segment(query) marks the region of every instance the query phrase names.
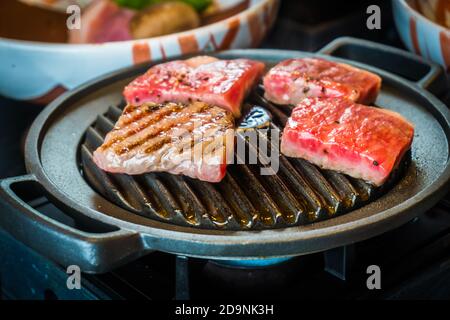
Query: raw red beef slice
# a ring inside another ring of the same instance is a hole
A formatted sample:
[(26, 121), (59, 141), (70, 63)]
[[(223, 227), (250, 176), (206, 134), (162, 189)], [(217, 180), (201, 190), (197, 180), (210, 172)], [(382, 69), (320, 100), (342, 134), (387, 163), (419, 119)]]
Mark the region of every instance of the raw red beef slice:
[(328, 61), (323, 59), (309, 58), (303, 58), (301, 59), (290, 59), (281, 62), (271, 69), (264, 78), (265, 97), (269, 100), (277, 104), (297, 104), (307, 97), (344, 97), (359, 103), (366, 104), (374, 103), (380, 89), (381, 83), (381, 78), (375, 74), (345, 64)]
[(192, 101), (200, 101), (227, 109), (232, 112), (235, 117), (239, 116), (242, 102), (249, 91), (262, 74), (264, 67), (263, 63), (246, 59), (222, 60), (206, 56), (182, 60), (177, 60), (153, 66), (147, 72), (130, 83), (124, 90), (124, 97), (130, 105), (139, 105), (145, 102), (161, 103), (166, 102), (175, 102), (186, 103)]
[(399, 114), (389, 110), (361, 105), (347, 99), (325, 98), (307, 98), (295, 108), (284, 129), (281, 145), (281, 152), (287, 156), (303, 158), (323, 168), (338, 171), (353, 177), (363, 179), (377, 186), (382, 185), (410, 147), (413, 139), (414, 131), (414, 126)]

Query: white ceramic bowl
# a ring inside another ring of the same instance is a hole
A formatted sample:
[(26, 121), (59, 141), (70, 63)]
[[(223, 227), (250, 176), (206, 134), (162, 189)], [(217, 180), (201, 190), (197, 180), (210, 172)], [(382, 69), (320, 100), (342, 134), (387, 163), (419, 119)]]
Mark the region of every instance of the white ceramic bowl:
[(392, 0), (394, 17), (397, 29), (403, 41), (409, 50), (426, 58), (440, 64), (450, 71), (450, 29), (444, 27), (428, 19), (410, 6), (407, 0)]
[(0, 38), (0, 94), (15, 99), (33, 101), (39, 103), (47, 103), (63, 92), (71, 89), (93, 78), (116, 69), (139, 63), (190, 53), (215, 51), (233, 48), (244, 48), (257, 46), (274, 22), (278, 8), (279, 0), (247, 0), (248, 5), (247, 9), (232, 17), (209, 25), (179, 33), (154, 38), (97, 44), (57, 44), (15, 40)]

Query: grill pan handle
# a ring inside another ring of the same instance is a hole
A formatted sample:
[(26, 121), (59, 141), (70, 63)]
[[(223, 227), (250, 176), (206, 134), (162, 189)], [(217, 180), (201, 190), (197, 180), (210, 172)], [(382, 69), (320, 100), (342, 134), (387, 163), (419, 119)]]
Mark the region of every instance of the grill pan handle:
[(89, 273), (102, 273), (133, 259), (144, 252), (142, 240), (138, 233), (120, 229), (110, 229), (106, 232), (100, 233), (95, 233), (83, 231), (60, 222), (38, 211), (20, 198), (14, 190), (18, 188), (40, 186), (33, 174), (5, 179), (0, 181), (0, 226), (19, 240), (45, 256), (66, 266), (73, 265), (79, 266), (81, 271)]
[(425, 60), (419, 56), (403, 50), (370, 41), (358, 39), (350, 37), (342, 37), (336, 39), (318, 51), (318, 53), (351, 60), (367, 64), (387, 71), (400, 76), (414, 82), (421, 87), (438, 96), (444, 94), (447, 89), (447, 82), (446, 75), (442, 67), (435, 63)]

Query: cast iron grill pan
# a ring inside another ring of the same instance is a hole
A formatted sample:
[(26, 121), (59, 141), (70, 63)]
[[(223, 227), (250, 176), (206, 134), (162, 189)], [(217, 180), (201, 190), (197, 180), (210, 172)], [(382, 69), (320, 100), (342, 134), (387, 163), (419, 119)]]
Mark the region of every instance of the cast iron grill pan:
[[(391, 187), (403, 173), (410, 155), (409, 151), (385, 184), (380, 187), (375, 187), (363, 181), (329, 170), (323, 170), (302, 159), (289, 158), (280, 154), (279, 169), (276, 174), (263, 176), (259, 174), (262, 164), (237, 164), (236, 153), (234, 164), (228, 165), (226, 177), (219, 183), (214, 184), (179, 175), (164, 173), (150, 173), (138, 175), (114, 174), (105, 172), (96, 166), (92, 159), (93, 151), (104, 142), (105, 135), (113, 129), (125, 106), (124, 102), (116, 106), (110, 106), (107, 112), (98, 116), (95, 122), (87, 129), (84, 140), (80, 147), (81, 169), (89, 183), (106, 198), (125, 209), (145, 217), (182, 225), (209, 229), (216, 228), (230, 230), (276, 228), (306, 224), (334, 217), (360, 207), (376, 199)], [(264, 99), (262, 89), (255, 90), (247, 100), (243, 111), (248, 113), (253, 106), (261, 106), (274, 115), (269, 129), (281, 131), (292, 110), (292, 106), (276, 106)], [(243, 131), (238, 131), (238, 138), (245, 142), (247, 152), (259, 156), (258, 143), (245, 138)], [(262, 128), (254, 128), (259, 139), (259, 144), (266, 143), (268, 151), (272, 143), (270, 134)]]
[[(77, 265), (85, 272), (105, 272), (154, 250), (208, 259), (256, 259), (300, 255), (329, 249), (364, 240), (400, 226), (428, 209), (447, 193), (450, 176), (450, 112), (431, 92), (437, 94), (448, 89), (442, 68), (407, 52), (362, 40), (341, 37), (315, 54), (301, 52), (274, 50), (235, 50), (214, 54), (222, 58), (248, 58), (263, 61), (268, 65), (285, 59), (314, 55), (355, 65), (378, 74), (383, 78), (383, 85), (376, 104), (399, 112), (416, 125), (410, 163), (389, 190), (375, 190), (360, 181), (332, 172), (320, 170), (304, 161), (282, 158), (278, 175), (262, 177), (255, 174), (260, 166), (230, 165), (224, 183), (212, 185), (170, 174), (151, 174), (134, 177), (119, 175), (110, 176), (89, 165), (90, 154), (120, 113), (121, 89), (131, 80), (148, 69), (149, 64), (124, 69), (91, 82), (57, 99), (38, 116), (28, 134), (25, 147), (25, 159), (28, 175), (0, 180), (0, 226), (30, 247), (62, 265)], [(70, 218), (58, 220), (46, 213), (35, 209), (20, 190), (28, 190), (39, 185), (46, 196)], [(281, 127), (286, 114), (253, 97), (247, 103), (264, 107), (273, 115), (273, 125)], [(85, 164), (80, 172), (83, 156)]]

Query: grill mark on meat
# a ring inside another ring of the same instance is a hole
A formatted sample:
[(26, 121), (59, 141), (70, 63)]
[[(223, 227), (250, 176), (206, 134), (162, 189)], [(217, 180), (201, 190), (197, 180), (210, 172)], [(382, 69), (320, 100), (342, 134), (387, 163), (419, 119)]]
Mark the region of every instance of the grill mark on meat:
[(131, 105), (127, 105), (123, 111), (123, 113), (121, 114), (125, 115), (129, 114), (133, 112), (138, 109), (138, 106)]
[[(176, 149), (181, 150), (187, 145), (190, 144), (190, 150), (194, 150), (196, 144), (202, 144), (202, 150), (205, 150), (209, 145), (215, 141), (215, 139), (206, 140), (212, 137), (216, 134), (223, 133), (229, 128), (231, 128), (234, 126), (228, 126), (220, 129), (214, 128), (213, 130), (209, 130), (207, 135), (202, 135), (199, 139), (195, 139), (195, 133), (193, 137), (190, 133), (193, 133), (195, 129), (203, 129), (210, 123), (197, 127), (191, 126), (186, 129), (189, 135), (185, 136), (175, 144), (171, 146), (178, 148)], [(173, 142), (172, 138), (165, 136), (167, 137), (154, 137), (158, 140), (154, 141), (149, 141), (150, 146), (143, 151), (149, 154), (158, 150), (164, 147), (168, 143)], [(210, 153), (214, 152), (218, 149), (213, 148)], [(203, 151), (201, 156), (207, 156), (206, 155)], [(224, 148), (224, 143), (219, 147)]]
[[(146, 153), (150, 153), (160, 149), (164, 146), (164, 144), (172, 142), (172, 138), (167, 135), (168, 131), (176, 127), (180, 127), (180, 124), (172, 122), (169, 126), (164, 128), (160, 131), (155, 132), (147, 135), (140, 139), (134, 142), (123, 147), (120, 150), (116, 151), (117, 154), (122, 155), (133, 150), (134, 149), (144, 144), (148, 141), (150, 141), (156, 138), (162, 139), (160, 141), (154, 142), (145, 150)], [(194, 130), (194, 126), (183, 127), (189, 133)], [(155, 147), (158, 146), (160, 147)]]
[(146, 104), (141, 106), (137, 106), (127, 105), (121, 114), (127, 118), (121, 118), (120, 122), (117, 123), (116, 127), (120, 129), (131, 123), (139, 121), (150, 113), (153, 113), (165, 107), (168, 110), (170, 110), (170, 106), (165, 106), (149, 104)]
[[(131, 123), (135, 122), (143, 118), (147, 115), (152, 112), (155, 112), (162, 109), (166, 109), (166, 111), (172, 110), (174, 104), (163, 105), (159, 104), (148, 103), (141, 106), (135, 106), (129, 105), (124, 109), (123, 114), (124, 115), (128, 115), (128, 118), (122, 120), (120, 123), (121, 126), (127, 125)], [(131, 114), (135, 112), (134, 116)]]
[[(142, 116), (131, 117), (129, 120), (123, 121), (117, 124), (114, 130), (109, 134), (112, 136), (110, 140), (102, 146), (102, 150), (105, 150), (115, 144), (119, 143), (136, 134), (148, 127), (160, 121), (164, 117), (168, 116), (175, 112), (177, 112), (183, 108), (183, 106), (178, 104), (169, 104), (161, 108), (157, 108), (153, 110), (148, 109), (148, 106), (142, 106), (138, 109), (148, 110), (145, 112), (141, 112)], [(137, 123), (139, 126), (130, 127), (133, 123)], [(144, 121), (140, 122), (138, 121), (144, 119)], [(143, 116), (147, 116), (145, 120)]]
[[(225, 153), (225, 146), (226, 140), (221, 134), (225, 134), (228, 129), (234, 129), (234, 121), (233, 121), (225, 126), (219, 126), (221, 127), (213, 126), (219, 121), (212, 121), (218, 117), (211, 117), (210, 121), (214, 122), (208, 122), (198, 127), (193, 126), (185, 127), (186, 133), (192, 133), (196, 129), (204, 134), (198, 137), (201, 139), (195, 139), (196, 136), (188, 135), (183, 137), (178, 143), (174, 144), (179, 150), (183, 149), (186, 145), (190, 144), (191, 150), (193, 150), (196, 144), (202, 143), (202, 149), (204, 150), (212, 143), (218, 139), (210, 139), (211, 137), (218, 136), (223, 140), (220, 146)], [(152, 140), (145, 142), (150, 145), (145, 150), (146, 153), (151, 153), (163, 148), (165, 144), (173, 142), (172, 138), (164, 137), (160, 137), (155, 138), (163, 140)], [(220, 108), (221, 112), (216, 113), (221, 116), (219, 120), (229, 118), (227, 119), (235, 120), (230, 113), (221, 110)], [(216, 152), (217, 148), (213, 148), (210, 153)], [(213, 107), (212, 113), (216, 111), (217, 107)], [(213, 127), (211, 129), (204, 130), (208, 127)], [(203, 156), (208, 155), (203, 152), (202, 153)], [(168, 136), (172, 136), (169, 133)], [(165, 140), (167, 138), (170, 140)]]
[[(105, 149), (100, 147), (95, 150), (93, 155), (95, 163), (103, 170), (116, 173), (138, 174), (155, 171), (163, 171), (175, 174), (182, 174), (205, 181), (218, 182), (224, 177), (227, 162), (231, 157), (234, 141), (230, 140), (233, 136), (235, 121), (232, 113), (220, 107), (202, 102), (192, 102), (188, 104), (179, 103), (180, 111), (161, 118), (160, 120), (135, 134), (131, 133), (129, 137), (117, 142), (117, 138), (134, 128), (149, 122), (147, 118), (156, 119), (153, 111), (136, 123), (121, 128), (121, 123), (134, 115), (139, 107), (132, 107), (127, 110), (128, 114), (122, 114), (116, 124), (116, 129), (106, 135), (104, 143), (109, 145), (111, 140), (116, 139), (116, 143)], [(171, 104), (176, 104), (167, 102), (162, 105)]]
[(153, 144), (149, 147), (145, 149), (145, 153), (149, 154), (158, 150), (164, 146), (165, 144), (170, 143), (172, 139), (169, 137), (164, 137), (158, 142)]
[[(194, 150), (196, 144), (202, 143), (202, 149), (204, 150), (212, 143), (217, 139), (208, 139), (217, 134), (222, 134), (226, 132), (226, 130), (234, 128), (234, 123), (223, 127), (212, 126), (212, 125), (217, 123), (217, 121), (213, 121), (222, 119), (227, 116), (225, 112), (220, 112), (219, 115), (223, 115), (218, 119), (216, 117), (212, 117), (208, 120), (214, 122), (208, 122), (198, 127), (191, 125), (183, 127), (186, 131), (184, 132), (190, 135), (188, 135), (183, 137), (176, 145), (179, 150), (184, 148), (186, 145), (190, 144), (191, 150)], [(167, 143), (173, 142), (172, 138), (170, 138), (166, 137), (158, 137), (163, 140), (155, 142), (149, 141), (150, 147), (144, 150), (147, 153), (155, 152), (163, 147)], [(198, 136), (201, 139), (194, 139), (197, 137), (190, 134), (196, 129), (204, 134)], [(224, 149), (225, 140), (220, 147)], [(213, 148), (210, 153), (215, 152), (216, 148)], [(226, 138), (220, 136), (221, 140)], [(203, 151), (202, 154), (204, 156), (206, 155)], [(207, 127), (212, 127), (212, 129), (208, 129)], [(166, 142), (166, 138), (170, 139)]]
[[(183, 106), (180, 113), (183, 112), (183, 114), (179, 114), (176, 118), (172, 119), (166, 117), (166, 118), (160, 120), (160, 123), (151, 123), (144, 128), (140, 127), (137, 133), (142, 131), (146, 128), (151, 129), (150, 133), (146, 134), (138, 140), (126, 144), (126, 139), (121, 141), (126, 145), (118, 143), (115, 148), (117, 154), (122, 155), (145, 143), (147, 141), (165, 133), (174, 127), (181, 127), (185, 128), (187, 127), (182, 125), (190, 124), (194, 125), (191, 120), (193, 115), (195, 115), (194, 119), (201, 116), (212, 116), (204, 112), (211, 108), (211, 106), (201, 103), (195, 103), (188, 106)], [(157, 124), (153, 127), (149, 128), (152, 124)], [(161, 125), (160, 126), (161, 122), (166, 122)], [(127, 137), (130, 138), (131, 136)]]

